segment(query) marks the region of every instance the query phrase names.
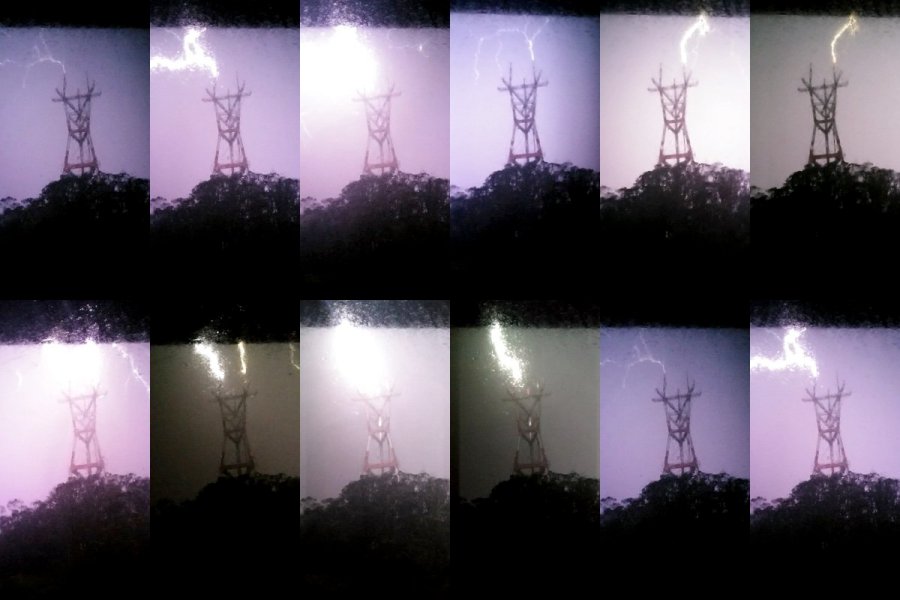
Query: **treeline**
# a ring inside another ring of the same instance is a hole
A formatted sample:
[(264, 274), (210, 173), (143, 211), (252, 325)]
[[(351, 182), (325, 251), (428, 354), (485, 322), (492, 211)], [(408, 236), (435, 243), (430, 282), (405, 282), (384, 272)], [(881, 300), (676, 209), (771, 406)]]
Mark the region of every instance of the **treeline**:
[(150, 218), (150, 242), (152, 265), (157, 271), (157, 277), (164, 280), (176, 274), (193, 281), (221, 281), (222, 285), (243, 284), (272, 285), (272, 278), (295, 277), (298, 263), (299, 213), (299, 181), (274, 174), (248, 173), (234, 176), (216, 175), (194, 187), (188, 197), (170, 202), (160, 198), (153, 198), (154, 210)]
[(895, 557), (900, 545), (900, 481), (875, 474), (846, 473), (842, 475), (815, 475), (795, 487), (787, 498), (770, 501), (760, 498), (753, 498), (753, 511), (750, 521), (750, 547), (752, 552), (775, 564), (790, 560), (821, 564), (839, 557), (845, 566), (850, 562), (876, 559), (886, 551)]
[(8, 197), (0, 199), (0, 252), (5, 258), (5, 276), (16, 280), (18, 292), (50, 293), (65, 289), (70, 296), (82, 293), (93, 296), (133, 287), (143, 275), (146, 260), (149, 196), (149, 181), (125, 174), (98, 173), (84, 176), (64, 175), (46, 186), (36, 198), (18, 200)]
[(380, 291), (391, 297), (403, 296), (405, 291), (446, 296), (450, 289), (447, 279), (449, 236), (448, 181), (428, 175), (397, 172), (380, 176), (366, 175), (344, 187), (338, 197), (321, 201), (304, 197), (302, 204), (304, 208), (300, 223), (300, 271), (302, 283), (309, 288), (335, 293), (377, 295)]
[(890, 289), (884, 281), (881, 258), (900, 254), (900, 174), (888, 169), (875, 167), (870, 164), (831, 163), (823, 166), (808, 166), (790, 176), (781, 187), (765, 190), (753, 189), (751, 218), (753, 225), (752, 249), (757, 286), (761, 293), (777, 288), (783, 294), (808, 293), (808, 282), (837, 276), (850, 285), (864, 283), (869, 291)]
[(0, 513), (0, 593), (5, 597), (58, 596), (74, 591), (93, 594), (119, 593), (138, 582), (147, 580), (150, 574), (150, 521), (149, 479), (135, 475), (103, 475), (72, 479), (56, 487), (45, 500), (26, 506), (16, 500)]

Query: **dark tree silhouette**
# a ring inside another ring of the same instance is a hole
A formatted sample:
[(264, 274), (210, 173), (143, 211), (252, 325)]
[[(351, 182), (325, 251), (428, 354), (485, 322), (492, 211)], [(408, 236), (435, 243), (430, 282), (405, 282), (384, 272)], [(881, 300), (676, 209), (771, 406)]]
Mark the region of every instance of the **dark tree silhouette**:
[(308, 288), (335, 294), (405, 297), (406, 293), (445, 296), (449, 291), (446, 274), (449, 224), (448, 181), (423, 174), (416, 175), (399, 172), (380, 176), (366, 175), (346, 186), (338, 197), (320, 202), (310, 198), (304, 200), (300, 226), (302, 283)]
[(272, 174), (247, 173), (233, 176), (215, 175), (196, 186), (188, 197), (170, 203), (160, 198), (154, 198), (154, 212), (151, 217), (151, 253), (158, 280), (165, 281), (172, 277), (179, 277), (203, 285), (226, 281), (250, 285), (271, 286), (273, 278), (281, 280), (296, 273), (298, 263), (299, 209), (299, 181)]
[(123, 587), (148, 578), (150, 565), (149, 478), (105, 474), (81, 479), (72, 479), (56, 487), (45, 500), (28, 507), (19, 502), (12, 503), (0, 518), (0, 591), (6, 597), (58, 595), (75, 590), (83, 592), (119, 593)]
[(753, 279), (760, 294), (772, 293), (786, 295), (809, 292), (809, 282), (832, 278), (838, 273), (845, 285), (865, 284), (870, 293), (878, 289), (886, 289), (882, 259), (900, 252), (900, 238), (895, 234), (900, 228), (900, 174), (868, 164), (831, 163), (823, 166), (809, 166), (791, 175), (781, 187), (768, 190), (753, 189), (751, 218), (753, 226)]
[(108, 293), (122, 293), (123, 289), (132, 289), (142, 281), (146, 263), (149, 192), (148, 180), (133, 178), (125, 174), (97, 174), (84, 176), (66, 175), (46, 186), (38, 197), (21, 201), (5, 198), (0, 203), (0, 252), (5, 258), (5, 275), (16, 281), (19, 293), (58, 294), (61, 289), (72, 295), (85, 294), (96, 296)]

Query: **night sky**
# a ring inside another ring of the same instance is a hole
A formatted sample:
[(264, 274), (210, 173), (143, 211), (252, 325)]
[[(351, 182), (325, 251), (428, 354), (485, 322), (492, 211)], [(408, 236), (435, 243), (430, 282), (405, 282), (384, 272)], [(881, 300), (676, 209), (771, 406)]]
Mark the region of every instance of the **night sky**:
[(714, 329), (661, 329), (603, 328), (600, 334), (600, 446), (601, 497), (611, 496), (621, 500), (639, 495), (641, 488), (661, 476), (668, 434), (663, 404), (651, 401), (667, 376), (667, 392), (685, 391), (688, 376), (695, 384), (695, 391), (702, 394), (692, 400), (691, 433), (701, 472), (724, 473), (737, 477), (749, 478), (750, 460), (749, 436), (750, 412), (748, 373), (748, 335), (746, 330)]
[(148, 35), (146, 30), (84, 29), (0, 29), (0, 139), (4, 140), (0, 147), (0, 197), (10, 196), (21, 199), (37, 196), (45, 185), (58, 179), (62, 172), (68, 135), (63, 104), (52, 102), (58, 88), (62, 90), (64, 72), (68, 80), (67, 93), (72, 94), (79, 88), (84, 92), (86, 75), (96, 83), (95, 90), (103, 94), (92, 100), (91, 133), (101, 172), (123, 173), (147, 179), (151, 171), (147, 142), (149, 127)]
[(44, 499), (55, 486), (67, 480), (73, 441), (72, 421), (69, 407), (63, 399), (63, 392), (70, 391), (74, 394), (88, 393), (96, 382), (106, 395), (97, 401), (96, 434), (107, 472), (117, 474), (133, 473), (145, 477), (150, 476), (150, 399), (147, 385), (149, 381), (150, 349), (147, 343), (104, 344), (95, 346), (97, 360), (86, 361), (90, 351), (83, 345), (63, 345), (57, 355), (49, 354), (43, 345), (0, 345), (0, 456), (0, 507), (15, 499), (29, 503)]
[(357, 28), (347, 25), (336, 28), (300, 28), (300, 102), (302, 133), (300, 151), (301, 195), (323, 199), (337, 196), (345, 185), (358, 179), (362, 171), (368, 135), (364, 103), (355, 101), (359, 92), (374, 94), (386, 93), (392, 84), (400, 96), (393, 98), (390, 117), (392, 139), (401, 171), (411, 173), (425, 172), (446, 179), (449, 175), (449, 126), (450, 96), (448, 70), (450, 35), (447, 29), (421, 29)]
[(546, 162), (569, 163), (581, 167), (599, 170), (598, 106), (600, 94), (599, 35), (597, 19), (586, 18), (507, 15), (451, 14), (450, 103), (450, 146), (451, 166), (450, 183), (463, 189), (482, 185), (488, 175), (503, 168), (506, 163), (513, 123), (509, 94), (498, 90), (512, 63), (514, 84), (521, 84), (523, 77), (531, 77), (534, 68), (550, 85), (538, 89), (536, 104), (536, 125)]
[[(698, 19), (692, 16), (601, 15), (600, 20), (600, 126), (601, 184), (614, 189), (633, 185), (638, 176), (654, 167), (657, 160), (663, 125), (659, 94), (648, 90), (662, 65), (664, 85), (671, 85), (673, 78), (681, 80), (683, 67), (680, 54), (680, 44), (683, 33)], [(687, 44), (687, 68), (698, 85), (689, 89), (686, 102), (686, 124), (696, 162), (717, 163), (747, 171), (750, 167), (750, 19), (745, 17), (708, 17), (710, 31), (703, 36), (695, 35)]]
[[(782, 185), (790, 174), (803, 168), (806, 164), (813, 125), (809, 94), (797, 92), (812, 65), (814, 82), (821, 85), (823, 78), (832, 78), (831, 39), (847, 21), (847, 17), (829, 16), (815, 17), (757, 15), (752, 18), (752, 63), (753, 83), (751, 97), (753, 131), (751, 184), (764, 189)], [(894, 146), (900, 131), (896, 105), (900, 92), (900, 81), (893, 62), (882, 58), (900, 55), (900, 18), (859, 18), (859, 30), (853, 36), (846, 32), (837, 43), (837, 67), (849, 85), (838, 90), (836, 121), (846, 161), (857, 163), (872, 162), (875, 166), (900, 170), (900, 158)]]
[[(180, 501), (194, 497), (203, 486), (217, 479), (223, 436), (220, 412), (213, 395), (219, 383), (211, 374), (207, 360), (195, 353), (193, 345), (154, 345), (151, 350), (152, 422), (154, 434), (152, 439), (153, 499), (167, 498)], [(257, 395), (247, 401), (247, 435), (258, 473), (299, 475), (299, 395), (297, 344), (282, 343), (246, 344), (247, 387)], [(237, 344), (214, 344), (225, 373), (221, 386), (226, 393), (240, 393), (246, 382), (240, 371), (240, 356)]]
[[(298, 101), (299, 59), (297, 30), (287, 29), (235, 29), (207, 28), (198, 38), (204, 53), (216, 63), (218, 78), (209, 67), (179, 70), (153, 69), (150, 78), (150, 128), (151, 197), (161, 196), (170, 200), (187, 196), (195, 185), (208, 179), (212, 171), (218, 136), (213, 104), (202, 100), (215, 81), (218, 93), (236, 91), (238, 78), (252, 95), (241, 101), (241, 133), (251, 172), (267, 174), (274, 172), (286, 177), (299, 178), (299, 157), (300, 111)], [(184, 56), (182, 39), (189, 30), (185, 28), (150, 28), (150, 57), (175, 59)]]
[[(808, 357), (819, 373), (816, 378), (812, 368), (754, 369), (750, 375), (751, 410), (751, 497), (761, 496), (771, 500), (787, 496), (795, 485), (809, 478), (813, 470), (817, 436), (814, 405), (802, 400), (815, 381), (817, 393), (835, 392), (839, 381), (846, 384), (845, 390), (853, 394), (842, 401), (840, 429), (851, 472), (874, 473), (900, 479), (900, 437), (896, 434), (900, 423), (900, 404), (896, 399), (900, 383), (900, 373), (896, 367), (900, 358), (900, 331), (893, 329), (870, 329), (810, 328), (802, 332), (793, 348)], [(751, 356), (778, 359), (786, 356), (783, 342), (787, 329), (751, 328), (750, 333)], [(796, 356), (795, 352), (788, 352), (787, 357)]]
[[(586, 477), (598, 478), (598, 338), (596, 329), (521, 328), (514, 327), (502, 329), (509, 350), (523, 362), (523, 385), (535, 386), (541, 383), (549, 396), (542, 401), (541, 433), (551, 471), (561, 473), (574, 472)], [(505, 400), (510, 382), (509, 374), (498, 363), (488, 328), (453, 328), (453, 401), (459, 409), (459, 494), (465, 498), (486, 497), (494, 486), (511, 476), (518, 436), (515, 405)]]

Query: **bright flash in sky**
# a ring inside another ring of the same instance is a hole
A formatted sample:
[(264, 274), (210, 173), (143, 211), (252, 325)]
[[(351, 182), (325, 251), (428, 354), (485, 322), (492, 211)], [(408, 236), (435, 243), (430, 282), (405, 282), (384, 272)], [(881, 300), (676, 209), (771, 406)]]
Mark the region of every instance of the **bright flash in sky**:
[(241, 372), (246, 379), (247, 371), (246, 356), (246, 352), (245, 345), (243, 341), (238, 341), (238, 347), (241, 364)]
[(383, 358), (383, 351), (376, 342), (372, 331), (368, 328), (359, 326), (346, 316), (342, 316), (334, 331), (334, 347), (337, 365), (343, 377), (353, 385), (359, 393), (368, 396), (374, 396), (385, 392), (388, 389)]
[(187, 27), (183, 39), (182, 54), (175, 58), (171, 58), (155, 55), (150, 58), (150, 71), (192, 71), (207, 70), (213, 78), (217, 78), (219, 74), (218, 66), (214, 57), (209, 52), (200, 39), (206, 28)]
[(76, 392), (99, 385), (102, 362), (99, 348), (93, 340), (88, 340), (82, 344), (64, 344), (50, 338), (42, 344), (42, 362), (52, 374), (51, 376), (60, 387)]
[(847, 21), (837, 32), (834, 36), (831, 42), (831, 52), (834, 65), (837, 61), (836, 44), (840, 37), (849, 29), (852, 36), (859, 28), (858, 21), (855, 15), (852, 12)]
[(372, 91), (376, 82), (377, 66), (373, 51), (364, 43), (358, 28), (347, 25), (340, 25), (310, 37), (302, 38), (300, 53), (301, 86), (305, 86), (315, 91), (317, 96), (323, 96), (338, 102), (351, 101), (360, 92)]
[(514, 355), (508, 345), (499, 322), (494, 321), (489, 332), (494, 354), (500, 368), (506, 372), (511, 383), (518, 387), (523, 386), (524, 370), (523, 361)]
[(697, 20), (693, 23), (691, 27), (686, 30), (681, 39), (680, 46), (680, 51), (682, 64), (687, 64), (687, 44), (694, 35), (696, 33), (704, 37), (710, 30), (710, 26), (706, 14), (701, 12)]
[(219, 355), (211, 343), (206, 341), (198, 340), (194, 345), (194, 352), (204, 358), (207, 362), (210, 374), (213, 378), (220, 382), (224, 381), (225, 373)]
[(818, 377), (819, 372), (816, 360), (799, 339), (806, 329), (803, 328), (787, 328), (783, 340), (783, 354), (775, 358), (770, 358), (758, 355), (752, 356), (750, 362), (751, 370), (778, 371), (788, 371), (807, 370), (813, 378)]

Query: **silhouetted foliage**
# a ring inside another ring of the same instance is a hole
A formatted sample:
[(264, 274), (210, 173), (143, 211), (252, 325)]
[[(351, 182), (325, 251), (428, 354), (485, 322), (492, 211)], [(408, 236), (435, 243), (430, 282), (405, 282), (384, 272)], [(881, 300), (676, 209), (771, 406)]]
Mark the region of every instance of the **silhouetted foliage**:
[(449, 228), (448, 181), (422, 173), (417, 175), (400, 172), (382, 176), (366, 175), (346, 186), (338, 197), (320, 202), (313, 199), (303, 199), (304, 211), (300, 221), (302, 282), (309, 288), (336, 293), (375, 295), (381, 290), (391, 297), (405, 297), (404, 293), (449, 292), (446, 282), (448, 236)]
[(634, 185), (614, 192), (605, 190), (602, 197), (597, 238), (598, 249), (603, 257), (604, 271), (624, 277), (635, 271), (646, 272), (653, 285), (659, 285), (664, 278), (681, 281), (687, 271), (692, 278), (714, 275), (719, 281), (723, 277), (742, 283), (750, 241), (750, 199), (748, 174), (743, 171), (716, 165), (686, 163), (673, 166), (658, 166), (638, 177)]
[(508, 166), (490, 175), (482, 186), (451, 195), (451, 236), (453, 247), (451, 267), (456, 283), (468, 289), (505, 294), (527, 291), (532, 298), (548, 291), (543, 286), (565, 281), (567, 290), (593, 283), (593, 278), (585, 278), (584, 266), (596, 258), (597, 229), (600, 192), (598, 172), (565, 164), (537, 162), (519, 166)]
[(233, 176), (215, 175), (194, 187), (189, 197), (169, 203), (163, 199), (154, 198), (154, 211), (150, 219), (153, 263), (162, 279), (181, 273), (191, 279), (239, 276), (241, 283), (270, 284), (272, 276), (281, 279), (297, 270), (299, 218), (299, 185), (297, 180), (270, 174), (247, 173)]
[(134, 476), (105, 474), (82, 479), (72, 479), (56, 487), (45, 501), (38, 501), (28, 508), (19, 502), (10, 503), (9, 510), (0, 517), (0, 591), (5, 597), (56, 595), (77, 590), (83, 592), (121, 592), (124, 586), (147, 579), (149, 572), (150, 551), (149, 502), (149, 479)]
[(834, 476), (815, 475), (795, 487), (788, 498), (769, 502), (762, 499), (754, 499), (755, 508), (750, 521), (751, 551), (773, 564), (802, 561), (823, 563), (839, 557), (844, 565), (851, 561), (867, 561), (889, 549), (895, 557), (900, 543), (900, 481), (873, 474), (848, 473)]
[(5, 197), (0, 203), (0, 254), (6, 257), (17, 257), (26, 259), (5, 261), (6, 276), (17, 281), (19, 292), (25, 292), (30, 285), (35, 291), (42, 292), (83, 290), (92, 295), (102, 294), (105, 289), (122, 293), (122, 288), (134, 287), (140, 279), (135, 271), (143, 271), (147, 242), (149, 191), (148, 180), (134, 178), (124, 174), (98, 174), (84, 176), (64, 175), (44, 188), (38, 197), (21, 201)]
[(754, 188), (752, 202), (754, 274), (760, 293), (771, 292), (781, 294), (808, 293), (808, 282), (840, 274), (842, 281), (865, 283), (870, 292), (883, 279), (879, 257), (896, 255), (900, 250), (900, 238), (895, 233), (900, 230), (900, 173), (867, 164), (832, 163), (824, 166), (809, 166), (791, 175), (781, 187), (764, 191)]
[(157, 572), (155, 579), (161, 590), (175, 587), (208, 593), (224, 592), (230, 594), (245, 592), (261, 593), (271, 586), (276, 589), (279, 582), (270, 578), (269, 573), (289, 573), (297, 570), (299, 551), (298, 540), (300, 508), (299, 480), (295, 477), (255, 474), (250, 476), (223, 477), (203, 488), (195, 499), (178, 504), (166, 499), (153, 504), (152, 523), (154, 562)]
[(599, 533), (600, 517), (598, 480), (574, 474), (549, 473), (542, 476), (515, 475), (495, 486), (488, 498), (460, 501), (454, 514), (454, 532), (458, 544), (454, 548), (454, 586), (466, 593), (477, 590), (502, 591), (508, 594), (544, 591), (560, 592), (566, 588), (566, 583), (584, 582), (583, 574), (594, 572), (599, 563)]
[(449, 481), (422, 474), (401, 473), (397, 475), (365, 476), (345, 486), (339, 497), (320, 503), (305, 498), (305, 510), (301, 523), (303, 552), (303, 591), (316, 595), (340, 593), (362, 593), (371, 590), (373, 582), (386, 581), (385, 590), (402, 595), (415, 594), (417, 598), (449, 594), (450, 578), (450, 524)]

